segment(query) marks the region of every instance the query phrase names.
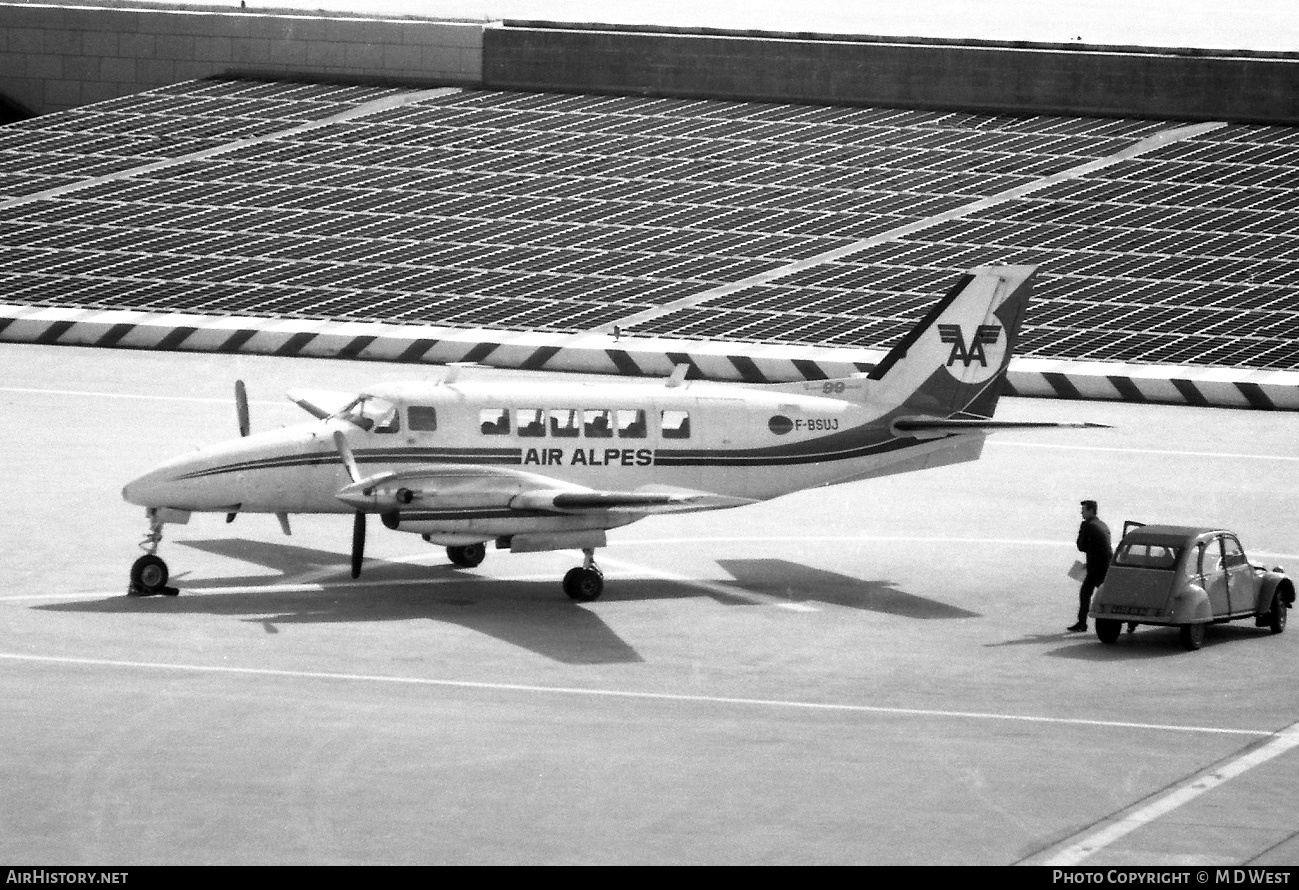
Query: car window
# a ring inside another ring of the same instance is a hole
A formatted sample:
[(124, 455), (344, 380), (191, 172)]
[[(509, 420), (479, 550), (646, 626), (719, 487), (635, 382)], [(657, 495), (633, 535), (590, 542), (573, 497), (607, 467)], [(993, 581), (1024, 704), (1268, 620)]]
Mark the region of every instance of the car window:
[(1221, 547), (1219, 539), (1215, 538), (1202, 545), (1200, 560), (1200, 573), (1205, 575), (1217, 573), (1222, 570), (1222, 562)]
[(1223, 537), (1224, 561), (1224, 567), (1231, 568), (1247, 564), (1247, 559), (1238, 541), (1232, 537)]
[(1114, 561), (1115, 565), (1170, 570), (1176, 566), (1180, 553), (1180, 548), (1151, 543), (1126, 543), (1121, 545), (1116, 553)]

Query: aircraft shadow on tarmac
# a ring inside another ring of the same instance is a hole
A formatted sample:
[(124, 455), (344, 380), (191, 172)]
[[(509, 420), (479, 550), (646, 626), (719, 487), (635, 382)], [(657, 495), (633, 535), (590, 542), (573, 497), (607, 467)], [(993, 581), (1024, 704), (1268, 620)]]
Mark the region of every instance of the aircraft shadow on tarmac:
[(869, 581), (831, 571), (812, 568), (783, 559), (728, 559), (716, 561), (744, 589), (788, 599), (792, 602), (818, 602), (918, 619), (945, 619), (979, 617), (977, 613), (902, 591), (884, 581)]
[[(558, 580), (497, 580), (446, 564), (412, 564), (375, 558), (367, 561), (362, 585), (346, 581), (346, 555), (307, 547), (242, 539), (180, 541), (184, 546), (262, 566), (281, 574), (280, 579), (263, 573), (198, 579), (182, 574), (171, 579), (181, 590), (181, 596), (141, 598), (117, 596), (105, 600), (58, 603), (36, 607), (48, 611), (222, 615), (262, 624), (269, 634), (294, 624), (396, 621), (425, 619), (456, 624), (566, 664), (636, 663), (644, 659), (593, 611), (576, 605), (560, 593)], [(898, 590), (885, 582), (872, 582), (779, 559), (719, 560), (738, 587), (733, 599), (720, 590), (703, 594), (727, 605), (750, 605), (743, 592), (754, 591), (792, 602), (815, 601), (921, 619), (971, 617), (974, 613)], [(619, 579), (607, 587), (601, 602), (694, 598), (702, 595), (699, 587), (669, 579)], [(280, 586), (306, 575), (322, 586), (297, 589)]]

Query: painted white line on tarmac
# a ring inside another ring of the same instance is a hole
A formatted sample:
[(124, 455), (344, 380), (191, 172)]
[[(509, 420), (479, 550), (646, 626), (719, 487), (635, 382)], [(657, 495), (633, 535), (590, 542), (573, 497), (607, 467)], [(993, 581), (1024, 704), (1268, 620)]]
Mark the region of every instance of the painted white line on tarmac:
[(614, 565), (627, 574), (649, 575), (671, 581), (675, 583), (700, 589), (729, 598), (743, 600), (756, 605), (765, 605), (800, 612), (815, 612), (820, 610), (814, 606), (748, 590), (737, 586), (709, 580), (692, 578), (672, 571), (649, 567), (625, 561), (604, 557), (599, 562)]
[(502, 692), (514, 692), (714, 705), (721, 704), (813, 711), (973, 720), (1008, 721), (1051, 725), (1178, 732), (1198, 734), (1271, 737), (1277, 734), (1270, 730), (1146, 723), (1078, 718), (1064, 718), (989, 712), (953, 711), (774, 699), (635, 691), (601, 688), (566, 687), (393, 676), (225, 666), (146, 662), (61, 656), (48, 656), (0, 652), (0, 660), (22, 662), (145, 670), (158, 670), (259, 677), (391, 684)]
[(1008, 441), (990, 439), (985, 444), (1002, 447), (1015, 447), (1104, 452), (1197, 458), (1210, 458), (1299, 462), (1299, 456), (1275, 454), (1193, 451), (1123, 447), (1115, 447)]
[[(198, 397), (191, 397), (168, 395), (136, 394), (92, 391), (14, 387), (0, 387), (0, 392), (6, 392), (28, 394), (86, 397), (98, 399), (123, 399), (220, 404), (231, 404), (234, 398)], [(249, 405), (270, 405), (279, 406), (286, 403), (272, 400), (250, 400)]]
[(1063, 850), (1043, 864), (1049, 866), (1071, 866), (1076, 865), (1135, 830), (1167, 814), (1235, 777), (1292, 749), (1299, 745), (1299, 721), (1274, 734), (1272, 739), (1222, 766), (1203, 772), (1187, 783)]

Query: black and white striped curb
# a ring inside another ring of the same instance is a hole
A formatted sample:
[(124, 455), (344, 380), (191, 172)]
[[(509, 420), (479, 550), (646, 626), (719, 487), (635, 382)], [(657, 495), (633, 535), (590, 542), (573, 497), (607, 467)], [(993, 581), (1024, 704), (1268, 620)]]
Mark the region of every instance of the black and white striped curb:
[[(48, 308), (0, 304), (0, 341), (136, 349), (331, 358), (440, 365), (462, 362), (505, 368), (666, 377), (678, 363), (691, 366), (691, 378), (762, 383), (826, 379), (867, 371), (884, 356), (881, 350), (720, 343), (634, 337), (617, 338), (601, 333), (575, 335), (293, 319), (160, 314), (139, 311)], [(1009, 368), (1006, 394), (1022, 396), (1299, 411), (1299, 373), (1015, 358)]]

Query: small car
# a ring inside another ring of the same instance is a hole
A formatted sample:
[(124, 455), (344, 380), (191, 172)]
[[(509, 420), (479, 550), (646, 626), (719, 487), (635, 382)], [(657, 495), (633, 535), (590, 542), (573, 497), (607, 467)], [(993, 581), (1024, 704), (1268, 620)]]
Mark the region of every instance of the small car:
[(1223, 528), (1145, 524), (1129, 521), (1111, 562), (1104, 583), (1093, 596), (1089, 613), (1101, 643), (1115, 643), (1125, 623), (1132, 631), (1136, 625), (1178, 626), (1182, 645), (1190, 651), (1202, 647), (1208, 624), (1253, 618), (1258, 627), (1268, 627), (1274, 635), (1284, 630), (1287, 610), (1295, 603), (1295, 585), (1279, 566), (1270, 570), (1250, 564), (1236, 534)]

